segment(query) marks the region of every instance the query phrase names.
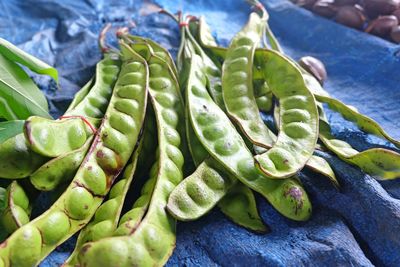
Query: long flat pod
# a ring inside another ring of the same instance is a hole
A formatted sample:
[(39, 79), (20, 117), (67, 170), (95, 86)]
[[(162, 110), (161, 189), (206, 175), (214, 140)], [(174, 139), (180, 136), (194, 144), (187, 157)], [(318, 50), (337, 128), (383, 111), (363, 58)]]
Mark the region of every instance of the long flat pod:
[(66, 111), (67, 112), (75, 108), (78, 104), (82, 102), (89, 93), (93, 85), (94, 81), (94, 77), (93, 77), (77, 92), (75, 94), (73, 99), (69, 105)]
[[(181, 36), (186, 45), (184, 46), (189, 54), (196, 54), (201, 57), (204, 63), (203, 67), (206, 74), (208, 80), (208, 84), (207, 88), (214, 101), (221, 109), (225, 110), (225, 106), (222, 94), (222, 90), (221, 71), (219, 66), (212, 61), (210, 57), (206, 54), (194, 38), (187, 27), (183, 27), (183, 30), (186, 31), (184, 35)], [(190, 56), (186, 59), (189, 60)]]
[(249, 140), (254, 144), (262, 147), (269, 148), (273, 142), (268, 129), (259, 114), (259, 110), (254, 96), (252, 70), (254, 53), (256, 48), (260, 42), (263, 26), (263, 20), (256, 13), (252, 13), (249, 18), (248, 22), (240, 32), (235, 35), (228, 49), (222, 70), (222, 89), (224, 102), (229, 115), (238, 125)]
[(363, 131), (377, 136), (385, 139), (392, 143), (396, 146), (400, 148), (400, 141), (395, 139), (388, 134), (378, 123), (369, 117), (362, 114), (352, 107), (347, 105), (336, 99), (326, 96), (320, 95), (316, 95), (316, 99), (322, 103), (326, 103), (329, 107), (335, 111), (340, 113), (345, 119), (353, 122)]
[[(208, 152), (203, 147), (194, 132), (189, 117), (188, 105), (187, 104), (185, 109), (186, 123), (186, 134), (193, 161), (197, 167), (196, 171), (179, 184), (170, 195), (167, 207), (172, 215), (176, 218), (182, 220), (192, 220), (203, 215), (213, 208), (226, 193), (237, 181), (232, 175), (224, 171), (223, 167), (210, 160)], [(256, 212), (250, 214), (244, 211), (244, 216), (240, 216), (236, 210), (226, 208), (224, 210), (228, 216), (238, 223), (237, 219), (241, 217), (240, 225), (244, 227), (254, 229), (254, 225), (252, 221), (250, 226), (245, 224), (252, 219), (246, 220), (245, 216), (249, 216), (259, 217), (255, 202), (248, 201), (241, 206), (252, 205), (246, 208)], [(192, 37), (185, 38), (185, 33), (182, 36), (182, 43), (185, 44), (179, 57), (191, 58), (193, 54), (198, 54), (204, 60), (205, 55)], [(223, 110), (225, 109), (221, 93), (211, 89), (209, 92), (217, 105)], [(180, 76), (187, 76), (187, 70), (181, 70)], [(261, 232), (266, 228), (263, 225), (257, 230)], [(253, 196), (253, 192), (249, 189), (247, 196)], [(222, 208), (227, 207), (227, 201), (221, 204)], [(244, 198), (236, 198), (240, 202)], [(209, 76), (207, 70), (203, 71)], [(191, 198), (194, 201), (186, 201)], [(187, 80), (187, 77), (180, 79)], [(195, 192), (202, 192), (201, 194)]]
[(49, 191), (55, 189), (59, 185), (63, 183), (69, 182), (74, 176), (77, 170), (81, 164), (90, 147), (93, 138), (89, 138), (83, 146), (73, 151), (64, 154), (45, 163), (33, 173), (29, 177), (30, 181), (35, 188), (42, 191)]
[(159, 44), (148, 38), (128, 34), (124, 35), (123, 35), (134, 42), (139, 43), (143, 42), (148, 44), (152, 49), (154, 54), (165, 61), (171, 68), (176, 78), (178, 77), (177, 72), (177, 70), (174, 62), (171, 56), (167, 50)]
[(132, 155), (124, 171), (122, 178), (116, 183), (112, 187), (109, 194), (108, 200), (101, 204), (101, 205), (97, 210), (91, 222), (84, 227), (79, 234), (74, 250), (63, 266), (75, 266), (77, 263), (77, 256), (81, 248), (85, 243), (95, 241), (105, 237), (111, 236), (117, 227), (123, 205), (126, 195), (134, 177), (136, 170), (138, 156), (141, 151), (143, 141), (142, 137), (139, 145)]
[(286, 178), (292, 176), (303, 168), (314, 152), (318, 138), (318, 112), (315, 98), (306, 85), (299, 69), (284, 57), (277, 52), (269, 50), (263, 50), (264, 60), (263, 69), (267, 83), (272, 91), (279, 101), (280, 109), (280, 117), (278, 138), (271, 149), (260, 155), (255, 156), (256, 166), (264, 173), (272, 178)]
[(78, 257), (81, 265), (88, 266), (161, 266), (165, 264), (175, 246), (175, 219), (168, 214), (165, 208), (169, 194), (182, 179), (182, 171), (184, 160), (181, 150), (182, 146), (181, 137), (179, 133), (180, 125), (184, 120), (183, 106), (180, 106), (178, 85), (173, 76), (172, 71), (165, 62), (152, 54), (148, 59), (150, 72), (149, 93), (156, 116), (158, 131), (159, 155), (157, 178), (146, 215), (134, 231), (126, 235), (107, 238), (91, 243), (86, 244), (82, 249)]
[(3, 266), (29, 266), (36, 265), (61, 243), (67, 239), (88, 223), (108, 192), (113, 181), (127, 162), (133, 151), (143, 124), (147, 98), (148, 70), (146, 62), (128, 47), (122, 45), (123, 65), (108, 108), (102, 124), (98, 130), (94, 141), (90, 149), (72, 182), (57, 201), (44, 213), (12, 234), (0, 247), (0, 261)]
[(196, 220), (211, 210), (229, 191), (237, 182), (237, 180), (231, 173), (223, 173), (223, 169), (218, 169), (213, 159), (205, 159), (196, 169), (194, 173), (184, 179), (172, 192), (169, 197), (167, 207), (169, 212), (176, 218), (182, 221), (187, 221)]
[[(305, 167), (328, 178), (333, 184), (336, 188), (340, 187), (339, 183), (333, 170), (329, 164), (325, 159), (321, 157), (316, 155), (312, 155), (305, 165)], [(277, 104), (274, 108), (274, 115), (275, 123), (277, 124), (277, 128), (279, 128), (279, 107)], [(319, 110), (319, 119), (324, 118), (325, 116), (323, 112), (323, 110)], [(259, 153), (265, 153), (261, 150), (263, 149), (258, 149)], [(318, 109), (323, 107), (318, 105)]]
[(98, 62), (96, 66), (96, 71), (93, 85), (88, 93), (76, 106), (72, 108), (67, 110), (65, 114), (67, 116), (78, 115), (86, 117), (99, 118), (103, 117), (110, 99), (120, 68), (121, 63), (119, 59), (113, 54), (105, 54), (104, 59)]
[(258, 233), (265, 233), (269, 231), (269, 229), (263, 222), (258, 212), (255, 197), (252, 191), (248, 187), (243, 184), (239, 182), (230, 189), (228, 193), (224, 197), (218, 204), (219, 207), (224, 214), (233, 221), (239, 225)]
[(147, 211), (151, 201), (155, 186), (157, 182), (158, 176), (159, 163), (158, 158), (153, 164), (150, 170), (149, 177), (145, 184), (142, 186), (140, 197), (136, 200), (131, 209), (124, 214), (121, 218), (118, 226), (115, 230), (112, 236), (124, 236), (132, 234), (138, 227), (138, 226), (142, 221)]
[(190, 118), (197, 136), (209, 153), (215, 159), (228, 170), (238, 179), (251, 188), (266, 197), (274, 207), (285, 216), (295, 220), (307, 220), (311, 213), (311, 206), (307, 194), (299, 183), (295, 179), (277, 180), (270, 179), (263, 175), (255, 168), (252, 154), (247, 148), (243, 140), (225, 114), (212, 100), (206, 89), (206, 79), (203, 72), (202, 61), (197, 55), (194, 55), (191, 62), (188, 86), (186, 95), (190, 113)]
[[(31, 116), (25, 121), (24, 130), (25, 137), (30, 148), (37, 154), (48, 157), (57, 157), (61, 155), (72, 151), (78, 149), (84, 145), (89, 138), (93, 136), (94, 132), (94, 127), (99, 125), (93, 126), (80, 118), (70, 118), (59, 120), (51, 120), (35, 116)], [(98, 124), (101, 121), (97, 120)]]
[[(107, 54), (104, 59), (99, 62), (96, 67), (96, 79), (94, 84), (84, 99), (78, 103), (74, 108), (68, 110), (65, 114), (67, 116), (79, 116), (97, 118), (102, 118), (107, 107), (115, 84), (115, 80), (118, 75), (120, 68), (120, 61), (113, 55)], [(19, 134), (13, 137), (0, 144), (0, 177), (5, 178), (24, 178), (30, 175), (49, 159), (36, 153), (32, 150), (23, 134)], [(53, 121), (50, 125), (54, 123), (60, 123), (57, 121)]]
[[(195, 38), (208, 56), (212, 59), (214, 63), (218, 66), (222, 65), (226, 57), (227, 49), (219, 46), (214, 38), (211, 33), (211, 31), (203, 16), (201, 16), (198, 21), (192, 20), (190, 23), (189, 28), (191, 33)], [(256, 51), (254, 56), (253, 73), (253, 82), (254, 94), (258, 108), (262, 111), (267, 112), (271, 110), (272, 106), (272, 93), (269, 89), (267, 84), (263, 76), (259, 70), (257, 62), (259, 52)], [(219, 95), (214, 96), (210, 90), (211, 95), (217, 104), (221, 101), (216, 101), (216, 97), (219, 97)], [(221, 98), (223, 103), (222, 95), (221, 93)], [(258, 73), (258, 77), (256, 77)]]
[(337, 155), (341, 159), (344, 161), (357, 166), (365, 172), (378, 179), (394, 179), (400, 177), (400, 154), (393, 151), (381, 148), (373, 148), (360, 152), (351, 147), (351, 145), (346, 142), (336, 139), (330, 134), (330, 126), (324, 121), (320, 121), (320, 139), (328, 149)]

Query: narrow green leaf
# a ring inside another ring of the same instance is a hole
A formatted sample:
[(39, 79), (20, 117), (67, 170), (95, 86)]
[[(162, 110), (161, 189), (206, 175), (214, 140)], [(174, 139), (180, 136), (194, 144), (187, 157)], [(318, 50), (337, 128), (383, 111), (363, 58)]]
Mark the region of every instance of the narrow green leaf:
[(11, 61), (19, 63), (27, 67), (35, 73), (47, 75), (51, 77), (58, 83), (58, 71), (46, 63), (35, 57), (27, 53), (16, 46), (9, 42), (4, 39), (0, 38), (0, 53)]
[(47, 118), (51, 118), (48, 112), (48, 106), (46, 98), (27, 74), (20, 66), (6, 58), (0, 54), (0, 116), (8, 120), (21, 119), (25, 119), (32, 115), (35, 115)]
[(25, 121), (21, 120), (14, 120), (10, 121), (0, 122), (0, 144), (4, 142), (6, 140), (14, 136), (23, 132), (23, 128), (24, 124)]

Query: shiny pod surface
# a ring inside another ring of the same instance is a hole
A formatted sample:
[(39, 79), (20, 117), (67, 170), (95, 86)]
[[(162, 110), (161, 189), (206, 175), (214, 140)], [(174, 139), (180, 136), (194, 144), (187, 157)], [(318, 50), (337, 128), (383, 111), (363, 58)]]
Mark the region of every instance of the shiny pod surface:
[(269, 130), (260, 117), (256, 100), (254, 96), (252, 70), (254, 53), (257, 46), (261, 39), (261, 35), (263, 27), (262, 20), (256, 13), (252, 13), (247, 24), (233, 39), (228, 49), (223, 66), (222, 75), (223, 98), (228, 114), (239, 127), (246, 136), (253, 144), (264, 147), (269, 148), (273, 142)]
[(307, 87), (300, 71), (297, 67), (283, 56), (276, 52), (269, 50), (264, 50), (264, 65), (262, 66), (268, 85), (279, 102), (279, 131), (277, 139), (272, 148), (260, 155), (255, 156), (256, 164), (261, 171), (271, 178), (286, 178), (292, 176), (303, 168), (314, 152), (318, 138), (318, 112), (315, 99)]
[(147, 98), (148, 70), (146, 62), (138, 55), (122, 44), (122, 56), (124, 62), (115, 87), (102, 124), (99, 129), (88, 153), (70, 185), (53, 205), (44, 213), (12, 234), (0, 247), (0, 255), (1, 263), (5, 266), (29, 266), (36, 265), (61, 243), (78, 231), (88, 222), (102, 202), (113, 181), (127, 162), (135, 146), (143, 123)]
[(3, 229), (0, 231), (7, 233), (5, 234), (10, 234), (22, 226), (29, 222), (30, 218), (31, 210), (31, 206), (29, 197), (22, 186), (16, 181), (13, 181), (7, 188), (5, 195), (5, 204), (3, 209), (0, 215), (0, 225)]
[(121, 64), (120, 60), (116, 59), (114, 55), (110, 54), (108, 55), (106, 54), (104, 59), (97, 63), (96, 68), (96, 73), (94, 79), (93, 85), (90, 90), (80, 102), (76, 104), (76, 106), (69, 108), (65, 114), (67, 116), (79, 115), (80, 116), (96, 118), (102, 118), (107, 108), (118, 74), (120, 70)]
[(81, 164), (85, 156), (88, 151), (91, 144), (93, 138), (89, 138), (83, 146), (73, 151), (64, 154), (47, 162), (39, 168), (30, 176), (30, 180), (33, 186), (37, 189), (43, 191), (49, 191), (55, 189), (59, 184), (70, 182), (74, 176), (77, 170)]
[[(89, 243), (84, 246), (78, 256), (80, 264), (86, 266), (161, 266), (165, 264), (175, 246), (175, 221), (167, 212), (165, 208), (169, 194), (182, 179), (182, 171), (184, 160), (181, 150), (183, 137), (178, 133), (185, 128), (180, 124), (184, 122), (183, 104), (180, 99), (179, 94), (178, 84), (174, 77), (173, 72), (167, 63), (153, 54), (148, 58), (150, 74), (149, 93), (156, 116), (158, 131), (159, 154), (155, 184), (146, 215), (134, 231), (127, 234), (103, 239), (96, 242)], [(120, 226), (124, 227), (128, 221)]]
[(270, 179), (261, 174), (254, 166), (253, 156), (247, 148), (243, 140), (225, 114), (212, 100), (206, 89), (206, 78), (203, 72), (202, 61), (198, 56), (194, 55), (192, 59), (186, 97), (189, 108), (190, 117), (196, 134), (203, 145), (214, 159), (215, 159), (238, 179), (251, 188), (266, 197), (275, 208), (285, 216), (295, 220), (307, 220), (311, 213), (311, 204), (306, 193), (302, 187), (295, 179), (277, 180)]
[(77, 256), (81, 248), (85, 243), (95, 241), (112, 235), (117, 227), (120, 216), (126, 195), (134, 177), (136, 170), (138, 156), (141, 152), (141, 150), (143, 139), (141, 139), (139, 146), (132, 155), (124, 171), (122, 178), (112, 186), (107, 200), (100, 205), (91, 221), (80, 232), (76, 242), (74, 250), (63, 266), (74, 266), (78, 263)]
[(365, 172), (377, 179), (395, 179), (400, 177), (400, 154), (393, 151), (381, 148), (373, 148), (360, 152), (353, 148), (346, 142), (334, 138), (330, 132), (330, 126), (324, 121), (320, 121), (320, 138), (326, 147), (344, 161), (357, 166)]
[(234, 222), (241, 226), (258, 233), (265, 233), (269, 232), (269, 229), (264, 223), (258, 212), (255, 197), (252, 191), (246, 186), (239, 182), (231, 188), (227, 194), (218, 204), (219, 207), (224, 214)]
[(6, 178), (11, 179), (24, 178), (28, 176), (49, 159), (37, 154), (30, 149), (24, 136), (24, 134), (19, 134), (14, 137), (10, 138), (4, 142), (0, 144), (0, 178)]
[(25, 121), (24, 131), (25, 137), (31, 149), (38, 154), (47, 157), (57, 157), (61, 155), (77, 149), (84, 145), (86, 141), (93, 133), (85, 121), (79, 118), (56, 120), (56, 121), (34, 116), (36, 117), (30, 117)]

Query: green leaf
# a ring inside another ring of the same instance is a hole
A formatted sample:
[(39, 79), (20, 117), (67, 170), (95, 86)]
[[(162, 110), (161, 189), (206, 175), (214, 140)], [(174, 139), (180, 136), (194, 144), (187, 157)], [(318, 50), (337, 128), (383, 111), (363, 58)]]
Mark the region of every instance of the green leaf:
[(0, 53), (0, 117), (7, 119), (5, 120), (25, 119), (30, 116), (35, 115), (47, 118), (51, 118), (48, 112), (48, 107), (47, 100), (37, 86), (22, 68), (17, 64), (11, 61), (2, 55)]
[(25, 121), (21, 120), (12, 120), (14, 121), (10, 121), (0, 122), (0, 144), (4, 142), (6, 140), (23, 132), (23, 128)]
[(19, 63), (27, 67), (35, 73), (47, 75), (51, 77), (58, 83), (58, 71), (44, 62), (22, 50), (11, 43), (1, 38), (0, 39), (0, 54), (1, 54), (11, 61)]

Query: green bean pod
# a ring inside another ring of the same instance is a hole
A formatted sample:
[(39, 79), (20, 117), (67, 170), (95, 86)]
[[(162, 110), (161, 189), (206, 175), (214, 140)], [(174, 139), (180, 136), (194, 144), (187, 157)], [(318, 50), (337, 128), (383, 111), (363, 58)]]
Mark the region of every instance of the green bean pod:
[[(176, 67), (172, 58), (168, 51), (159, 44), (149, 39), (139, 37), (135, 36), (130, 36), (131, 40), (139, 41), (143, 39), (142, 43), (138, 42), (131, 44), (131, 47), (137, 52), (152, 59), (157, 61), (161, 64), (165, 66), (165, 68), (169, 70), (169, 74), (175, 83), (173, 87), (177, 90), (176, 95), (179, 99), (179, 103), (178, 108), (181, 108), (183, 113), (184, 108), (183, 99), (180, 91)], [(182, 138), (182, 152), (185, 158), (190, 156), (190, 154), (186, 138)], [(180, 135), (184, 137), (185, 135), (185, 128), (183, 123), (180, 123), (178, 130)], [(191, 167), (189, 163), (185, 170), (185, 174), (187, 169)]]
[(170, 213), (176, 218), (184, 221), (193, 220), (202, 216), (211, 210), (217, 203), (223, 213), (234, 222), (243, 227), (258, 232), (265, 232), (268, 228), (263, 223), (258, 213), (254, 195), (252, 191), (242, 184), (237, 182), (236, 178), (225, 171), (220, 165), (208, 158), (209, 154), (203, 147), (194, 132), (190, 120), (186, 120), (187, 128), (187, 137), (192, 156), (197, 168), (193, 174), (183, 180), (170, 194), (167, 207)]
[(270, 231), (268, 227), (264, 224), (258, 212), (255, 198), (253, 192), (246, 186), (241, 183), (236, 183), (218, 204), (219, 207), (224, 214), (234, 222), (241, 226), (258, 233), (266, 233)]
[[(203, 215), (213, 208), (229, 189), (237, 180), (230, 175), (224, 172), (220, 165), (218, 171), (214, 164), (206, 160), (209, 156), (208, 152), (204, 149), (201, 143), (198, 139), (193, 130), (190, 120), (186, 119), (186, 133), (191, 154), (194, 162), (197, 167), (196, 171), (179, 184), (170, 195), (167, 207), (172, 215), (176, 218), (182, 220), (192, 220)], [(220, 205), (224, 210), (228, 217), (233, 218), (236, 223), (240, 221), (236, 219), (241, 216), (233, 209), (227, 208), (227, 201)], [(249, 228), (254, 228), (250, 221), (241, 220), (240, 225)], [(190, 58), (192, 54), (197, 52), (193, 49), (188, 49), (185, 56)], [(219, 184), (221, 188), (214, 188), (207, 186), (210, 184)], [(240, 204), (243, 206), (250, 204), (255, 204), (255, 202), (248, 201)], [(185, 112), (186, 118), (189, 117), (188, 105), (186, 105)], [(190, 199), (190, 194), (195, 201), (187, 202), (182, 198)], [(222, 98), (222, 94), (218, 95), (214, 95), (214, 101), (217, 96)], [(184, 211), (178, 206), (182, 202)], [(181, 71), (181, 75), (187, 75), (187, 72)], [(249, 207), (250, 210), (256, 210), (256, 207)], [(202, 192), (205, 194), (197, 194), (193, 192)], [(253, 194), (251, 190), (248, 195), (249, 197)], [(244, 199), (236, 198), (239, 202)], [(191, 206), (184, 206), (190, 202)], [(247, 221), (251, 225), (246, 225)]]
[(205, 20), (204, 16), (200, 16), (198, 20), (192, 19), (189, 24), (189, 29), (191, 33), (196, 39), (205, 52), (213, 61), (217, 66), (222, 66), (224, 60), (226, 56), (226, 49), (224, 48), (218, 49), (220, 48), (212, 34), (211, 29)]
[(95, 118), (102, 118), (109, 102), (120, 69), (121, 62), (112, 54), (105, 54), (104, 59), (103, 59), (97, 63), (94, 83), (92, 87), (85, 97), (74, 108), (68, 109), (65, 115), (68, 116), (78, 115), (81, 116)]
[(39, 168), (30, 176), (30, 180), (33, 186), (37, 189), (41, 191), (50, 191), (54, 189), (59, 185), (63, 183), (69, 182), (74, 176), (77, 170), (81, 164), (90, 147), (93, 138), (89, 138), (83, 146), (73, 151), (64, 154), (47, 162)]
[[(328, 162), (323, 158), (315, 155), (312, 155), (308, 161), (307, 162), (305, 166), (307, 168), (328, 178), (336, 188), (339, 188), (340, 186), (335, 174)], [(279, 128), (279, 106), (275, 106), (274, 111), (274, 115), (275, 123), (277, 124), (277, 128)], [(317, 105), (319, 109), (319, 116), (321, 121), (321, 118), (325, 118), (325, 115), (323, 111), (323, 107), (321, 106), (319, 102), (317, 102)], [(264, 153), (261, 149), (258, 152), (259, 154)]]
[(314, 152), (318, 138), (318, 112), (315, 98), (306, 86), (300, 70), (283, 56), (276, 52), (269, 50), (265, 50), (263, 55), (264, 57), (264, 63), (263, 68), (267, 82), (273, 93), (279, 101), (280, 122), (279, 123), (279, 133), (276, 141), (271, 149), (260, 155), (255, 156), (256, 165), (263, 173), (272, 178), (286, 178), (293, 175), (303, 168)]
[(321, 102), (326, 104), (335, 111), (340, 113), (346, 120), (354, 122), (362, 131), (378, 136), (387, 140), (396, 146), (400, 148), (400, 142), (392, 137), (375, 121), (369, 117), (362, 114), (352, 107), (347, 105), (336, 99), (326, 96), (320, 95), (316, 95), (316, 99)]
[(98, 130), (92, 145), (89, 151), (71, 183), (58, 200), (44, 213), (34, 220), (15, 231), (9, 238), (0, 245), (0, 266), (29, 266), (36, 265), (62, 242), (86, 225), (102, 202), (108, 192), (113, 181), (125, 165), (131, 155), (139, 136), (142, 126), (146, 107), (148, 79), (148, 68), (146, 62), (126, 45), (121, 44), (123, 64), (102, 124)]
[(145, 43), (149, 45), (152, 49), (154, 54), (165, 61), (171, 68), (177, 80), (177, 76), (178, 78), (176, 66), (173, 59), (167, 50), (163, 47), (157, 43), (152, 40), (151, 39), (139, 36), (132, 35), (126, 34), (128, 35), (123, 35), (128, 39), (134, 42), (135, 43)]
[[(189, 25), (190, 32), (193, 35), (205, 52), (216, 65), (221, 67), (226, 57), (227, 48), (219, 47), (216, 41), (212, 35), (211, 30), (205, 20), (203, 16), (201, 16), (198, 21), (192, 20)], [(259, 71), (259, 65), (257, 59), (257, 54), (259, 54), (256, 49), (254, 58), (253, 73), (253, 82), (254, 94), (258, 108), (262, 111), (267, 112), (271, 111), (272, 105), (272, 93), (269, 89), (268, 86), (263, 77), (262, 72)], [(210, 91), (211, 95), (216, 103), (223, 103), (222, 92), (220, 92), (220, 98), (218, 94), (216, 95), (212, 95), (212, 92)], [(260, 74), (259, 77), (255, 77), (255, 74)], [(222, 101), (217, 100), (215, 99), (219, 97)]]
[(172, 215), (179, 220), (186, 221), (196, 220), (211, 210), (222, 199), (237, 182), (236, 178), (230, 174), (226, 172), (211, 159), (205, 159), (197, 168), (194, 173), (184, 179), (172, 192), (169, 197), (167, 208)]
[(228, 114), (252, 143), (258, 146), (269, 148), (273, 142), (269, 130), (266, 126), (261, 118), (256, 101), (254, 96), (252, 74), (253, 59), (255, 50), (261, 40), (262, 24), (262, 20), (256, 13), (252, 13), (248, 22), (240, 32), (235, 35), (228, 49), (222, 72), (222, 84), (224, 101)]
[(70, 111), (75, 108), (76, 108), (77, 105), (82, 102), (89, 93), (93, 86), (94, 80), (94, 78), (91, 78), (74, 96), (73, 100), (71, 102), (66, 111), (66, 113)]
[[(96, 80), (94, 85), (80, 102), (76, 100), (74, 105), (67, 111), (65, 115), (68, 116), (76, 115), (80, 116), (98, 118), (102, 118), (105, 113), (100, 111), (106, 109), (109, 99), (111, 95), (115, 80), (119, 71), (120, 61), (112, 59), (112, 55), (106, 55), (105, 59), (101, 60), (97, 65), (96, 70)], [(31, 150), (29, 145), (23, 134), (21, 134), (7, 140), (0, 144), (0, 178), (12, 178), (14, 179), (27, 177), (40, 167), (44, 163), (48, 161), (49, 159), (38, 154)], [(103, 98), (107, 100), (97, 102)]]
[(295, 179), (277, 180), (270, 179), (263, 175), (255, 168), (252, 154), (247, 148), (243, 140), (225, 114), (212, 100), (207, 91), (206, 86), (207, 80), (203, 71), (202, 60), (197, 55), (193, 55), (186, 95), (189, 108), (190, 119), (196, 134), (210, 155), (246, 185), (265, 196), (275, 208), (285, 216), (295, 220), (307, 220), (311, 213), (311, 204), (306, 193), (300, 184)]
[(306, 165), (306, 167), (317, 173), (321, 174), (329, 179), (336, 188), (339, 188), (340, 186), (335, 174), (328, 162), (323, 158), (315, 155), (313, 155), (308, 161)]
[(72, 151), (78, 149), (83, 146), (86, 142), (94, 133), (90, 127), (80, 118), (71, 118), (54, 121), (39, 117), (33, 116), (27, 119), (24, 126), (24, 134), (30, 148), (37, 154), (48, 157), (56, 157)]
[(15, 179), (24, 178), (28, 176), (39, 167), (49, 159), (37, 154), (30, 149), (24, 136), (25, 135), (21, 133), (11, 138), (0, 144), (0, 178)]
[(149, 178), (146, 182), (141, 190), (141, 194), (139, 198), (135, 202), (131, 209), (122, 216), (119, 222), (118, 228), (114, 231), (113, 236), (124, 236), (132, 234), (137, 228), (141, 222), (146, 213), (148, 209), (157, 180), (158, 168), (159, 168), (157, 160), (152, 166), (149, 174)]
[(112, 187), (109, 194), (108, 200), (101, 204), (97, 210), (92, 220), (81, 231), (78, 236), (74, 250), (63, 266), (74, 266), (78, 264), (77, 256), (81, 248), (85, 243), (99, 240), (102, 238), (111, 236), (117, 227), (125, 198), (129, 188), (134, 178), (136, 170), (138, 156), (141, 150), (143, 139), (140, 142), (139, 146), (132, 155), (124, 171), (122, 178), (116, 183)]
[(29, 198), (23, 187), (20, 186), (17, 181), (13, 181), (7, 188), (5, 196), (5, 204), (3, 209), (0, 215), (0, 225), (3, 229), (1, 230), (8, 235), (12, 233), (21, 227), (29, 222), (30, 218), (31, 210), (31, 206)]
[(184, 160), (181, 150), (182, 146), (180, 131), (180, 123), (184, 122), (183, 104), (180, 100), (178, 85), (169, 66), (164, 61), (151, 53), (148, 59), (150, 72), (149, 93), (156, 116), (157, 121), (159, 146), (159, 165), (156, 183), (146, 215), (134, 231), (127, 235), (117, 236), (103, 239), (96, 242), (89, 243), (84, 246), (78, 256), (81, 265), (86, 266), (161, 266), (165, 264), (175, 246), (175, 220), (167, 213), (165, 208), (169, 194), (182, 179), (182, 171)]
[(330, 134), (330, 125), (323, 121), (320, 121), (320, 139), (326, 147), (344, 161), (357, 166), (365, 172), (377, 179), (394, 179), (400, 177), (400, 154), (390, 150), (379, 148), (373, 148), (360, 152), (351, 147), (351, 145), (346, 142), (336, 139)]
[(143, 140), (142, 151), (138, 157), (137, 168), (137, 172), (140, 177), (144, 176), (149, 172), (152, 165), (156, 159), (156, 150), (158, 146), (157, 141), (157, 129), (154, 112), (150, 107), (152, 106), (148, 104), (145, 117), (145, 121), (143, 133)]
[(180, 37), (185, 41), (186, 45), (186, 49), (188, 50), (190, 54), (195, 54), (199, 55), (202, 59), (204, 63), (204, 70), (206, 74), (209, 83), (207, 88), (214, 101), (221, 109), (225, 110), (225, 106), (224, 101), (222, 94), (222, 90), (221, 73), (220, 67), (212, 61), (210, 57), (206, 54), (194, 38), (187, 27), (183, 27), (183, 31), (186, 30), (185, 34)]

